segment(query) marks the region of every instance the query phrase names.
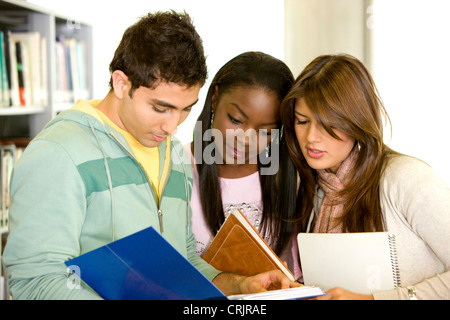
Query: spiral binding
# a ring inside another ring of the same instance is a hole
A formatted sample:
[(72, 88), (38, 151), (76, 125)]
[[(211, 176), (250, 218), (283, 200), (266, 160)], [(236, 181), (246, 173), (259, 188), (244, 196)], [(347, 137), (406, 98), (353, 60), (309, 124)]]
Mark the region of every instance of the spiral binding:
[(393, 275), (394, 283), (394, 287), (398, 287), (401, 285), (399, 268), (398, 263), (395, 234), (388, 234), (388, 238), (390, 250), (391, 263)]

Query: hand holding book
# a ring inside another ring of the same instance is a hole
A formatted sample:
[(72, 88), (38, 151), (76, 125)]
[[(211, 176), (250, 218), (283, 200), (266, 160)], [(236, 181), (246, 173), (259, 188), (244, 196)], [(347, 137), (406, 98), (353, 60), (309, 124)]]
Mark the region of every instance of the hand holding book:
[[(392, 290), (400, 285), (400, 280), (396, 253), (395, 236), (387, 232), (365, 232), (363, 233), (300, 233), (297, 238), (304, 281), (306, 285), (315, 285), (324, 288), (329, 294), (326, 298), (341, 297), (349, 297), (353, 292), (371, 297), (373, 293), (388, 290)], [(334, 288), (344, 288), (345, 290)], [(355, 296), (351, 298), (359, 298)]]
[(228, 272), (224, 272), (218, 275), (212, 282), (227, 296), (234, 295), (238, 293), (248, 294), (259, 293), (274, 290), (281, 290), (298, 287), (302, 286), (297, 282), (290, 281), (280, 270), (273, 270), (250, 276), (246, 276)]
[(203, 259), (219, 270), (249, 276), (277, 269), (282, 271), (291, 281), (295, 281), (295, 277), (272, 250), (248, 221), (239, 209), (232, 212), (225, 221), (209, 247), (204, 254)]

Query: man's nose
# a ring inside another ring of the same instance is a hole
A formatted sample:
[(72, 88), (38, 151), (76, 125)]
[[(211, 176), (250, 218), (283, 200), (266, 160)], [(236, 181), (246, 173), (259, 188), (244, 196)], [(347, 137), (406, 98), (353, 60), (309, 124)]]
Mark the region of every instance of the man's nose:
[(178, 125), (179, 124), (180, 116), (178, 113), (172, 113), (170, 117), (167, 119), (165, 121), (161, 126), (161, 130), (162, 130), (169, 135), (173, 135), (176, 134)]

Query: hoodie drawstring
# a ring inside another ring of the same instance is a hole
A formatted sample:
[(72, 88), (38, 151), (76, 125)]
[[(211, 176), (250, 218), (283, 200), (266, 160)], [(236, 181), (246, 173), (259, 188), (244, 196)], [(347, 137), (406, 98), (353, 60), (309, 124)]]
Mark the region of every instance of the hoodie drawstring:
[[(88, 118), (88, 122), (91, 129), (96, 139), (103, 156), (107, 175), (109, 188), (111, 199), (111, 209), (112, 231), (112, 241), (115, 241), (115, 205), (113, 189), (110, 171), (109, 165), (107, 160), (107, 156), (94, 127), (90, 119)], [(190, 195), (189, 191), (192, 187), (192, 183), (188, 180), (188, 176), (187, 171), (185, 167), (186, 164), (182, 161), (181, 157), (175, 147), (175, 153), (179, 160), (184, 174), (185, 185), (187, 206), (186, 207), (186, 217), (187, 235), (189, 235), (191, 231), (189, 227), (189, 219), (190, 199)], [(162, 227), (162, 222), (160, 220), (161, 232), (163, 232)], [(162, 216), (159, 217), (162, 219)]]
[(115, 209), (114, 196), (112, 182), (109, 165), (107, 160), (107, 156), (99, 139), (91, 121), (91, 119), (87, 118), (88, 122), (93, 133), (96, 139), (102, 153), (106, 170), (107, 177), (111, 199), (111, 210), (112, 232), (112, 241), (115, 241)]

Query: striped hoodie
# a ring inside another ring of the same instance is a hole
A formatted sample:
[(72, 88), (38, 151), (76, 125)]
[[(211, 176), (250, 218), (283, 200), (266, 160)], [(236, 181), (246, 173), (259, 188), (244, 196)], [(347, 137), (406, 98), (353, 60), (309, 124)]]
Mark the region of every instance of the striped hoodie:
[(73, 108), (60, 114), (48, 124), (28, 146), (14, 168), (11, 185), (10, 232), (3, 258), (13, 299), (83, 299), (100, 298), (83, 282), (81, 289), (73, 289), (68, 284), (69, 274), (63, 262), (150, 226), (158, 230), (177, 250), (191, 261), (211, 281), (219, 272), (195, 255), (195, 239), (190, 229), (191, 215), (189, 204), (192, 181), (192, 170), (189, 157), (185, 154), (179, 141), (174, 136), (159, 145), (161, 176), (164, 169), (166, 146), (170, 146), (171, 160), (168, 164), (161, 201), (158, 205), (150, 183), (144, 170), (136, 160), (125, 140), (119, 133), (102, 121), (92, 106), (97, 102), (80, 100)]

